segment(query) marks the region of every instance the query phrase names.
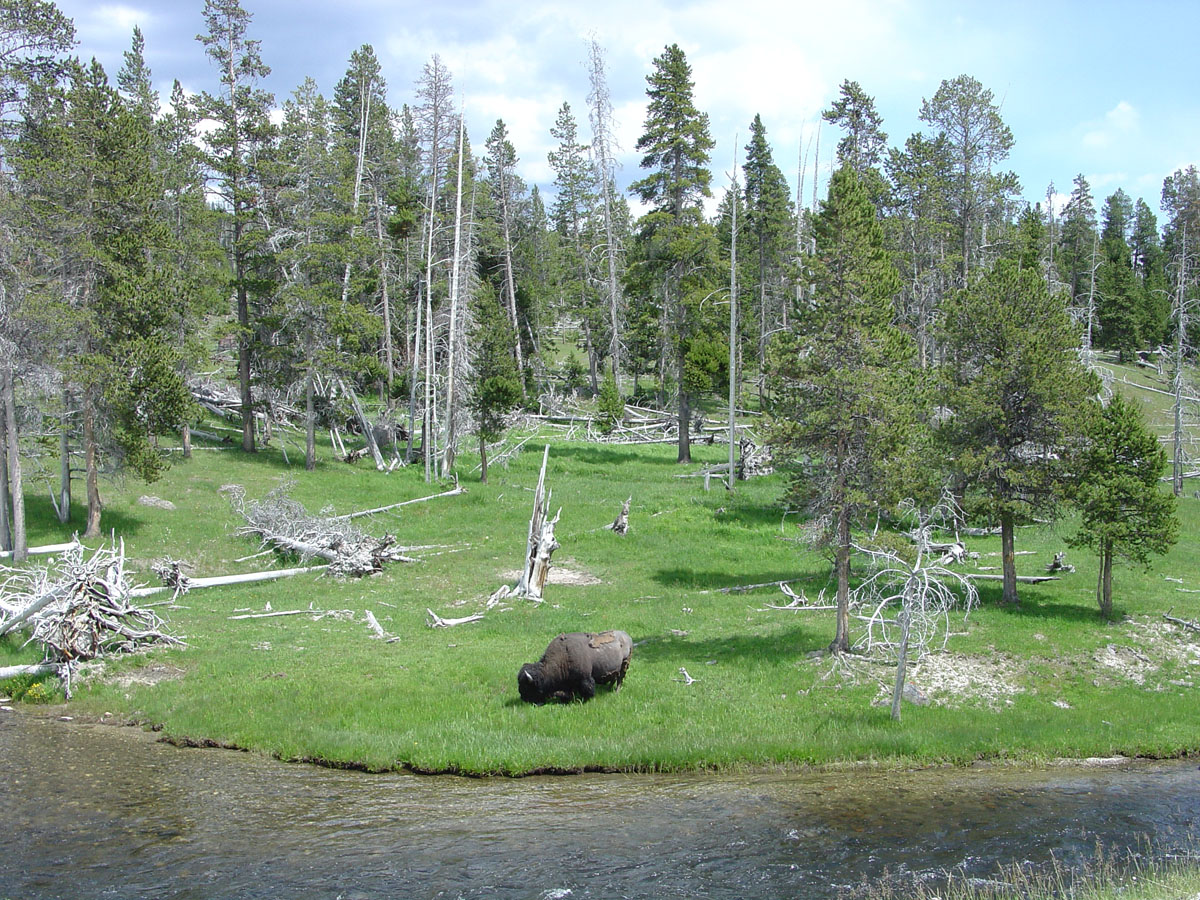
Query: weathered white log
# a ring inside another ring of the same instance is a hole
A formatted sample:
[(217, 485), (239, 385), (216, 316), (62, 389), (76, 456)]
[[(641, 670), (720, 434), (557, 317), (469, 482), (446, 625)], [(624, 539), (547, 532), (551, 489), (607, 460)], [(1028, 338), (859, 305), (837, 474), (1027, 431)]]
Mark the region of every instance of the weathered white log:
[[(1016, 576), (1016, 581), (1020, 583), (1035, 584), (1050, 581), (1061, 580), (1056, 576)], [(996, 574), (968, 573), (962, 576), (969, 579), (984, 580), (1002, 581), (1004, 577), (1002, 574)]]
[[(33, 547), (26, 548), (29, 555), (35, 555), (54, 554), (64, 552), (80, 544), (77, 540), (71, 542)], [(12, 558), (12, 550), (0, 551), (0, 559)]]
[[(328, 565), (321, 565), (229, 575), (188, 579), (188, 590), (202, 588), (273, 580), (311, 572), (320, 572), (328, 569)], [(149, 596), (174, 589), (166, 586), (136, 588), (129, 592), (131, 597), (140, 597)]]
[(46, 662), (44, 663), (0, 667), (0, 680), (3, 680), (23, 675), (37, 675), (53, 673), (59, 671), (59, 664)]
[(302, 614), (313, 614), (320, 615), (321, 611), (310, 609), (301, 609), (297, 610), (273, 611), (269, 612), (235, 615), (227, 617), (230, 620), (261, 619), (264, 618), (281, 617)]
[(329, 521), (346, 521), (387, 511), (409, 505), (428, 501), (433, 499), (464, 494), (467, 489), (457, 486), (454, 489), (428, 496), (409, 500), (371, 509), (330, 517)]
[(392, 635), (384, 630), (374, 615), (372, 611), (366, 610), (365, 616), (367, 623), (377, 638), (383, 640), (387, 643), (393, 643), (400, 639), (396, 636)]
[(1163, 614), (1163, 618), (1167, 621), (1194, 632), (1200, 632), (1200, 625), (1195, 622), (1172, 616), (1169, 612), (1173, 612), (1173, 607), (1167, 614)]
[(38, 613), (70, 592), (72, 585), (63, 583), (48, 590), (23, 607), (0, 625), (0, 636), (8, 633), (20, 625), (31, 619)]
[(485, 615), (482, 613), (477, 613), (470, 616), (458, 618), (443, 618), (427, 608), (427, 612), (430, 618), (428, 626), (432, 628), (453, 627), (459, 625), (481, 620)]
[(384, 471), (386, 466), (379, 448), (375, 440), (373, 428), (364, 413), (355, 392), (345, 383), (344, 379), (340, 379), (339, 382), (342, 389), (350, 399), (356, 415), (363, 430), (364, 437), (376, 463), (377, 470)]

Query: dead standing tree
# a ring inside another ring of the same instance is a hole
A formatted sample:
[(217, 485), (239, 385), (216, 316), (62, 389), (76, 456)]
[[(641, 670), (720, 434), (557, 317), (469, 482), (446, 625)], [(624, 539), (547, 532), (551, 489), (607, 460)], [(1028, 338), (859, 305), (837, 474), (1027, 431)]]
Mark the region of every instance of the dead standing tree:
[(868, 628), (856, 643), (856, 648), (869, 654), (881, 652), (896, 659), (897, 669), (892, 695), (891, 718), (899, 721), (901, 700), (904, 690), (908, 657), (914, 650), (919, 658), (925, 655), (940, 635), (943, 650), (948, 639), (950, 611), (962, 608), (965, 616), (977, 603), (978, 595), (970, 576), (947, 569), (945, 556), (932, 540), (933, 530), (958, 516), (958, 510), (952, 497), (947, 494), (931, 511), (921, 511), (910, 500), (902, 504), (902, 514), (916, 522), (910, 533), (915, 545), (915, 557), (910, 558), (894, 549), (855, 548), (871, 557), (876, 569), (854, 592), (854, 602), (868, 610), (862, 617)]
[(550, 445), (546, 445), (536, 489), (527, 540), (527, 548), (522, 571), (516, 584), (512, 586), (505, 585), (492, 594), (488, 602), (489, 607), (509, 597), (529, 599), (540, 603), (543, 599), (542, 593), (549, 573), (552, 553), (560, 546), (554, 535), (554, 530), (561, 514), (561, 507), (552, 519), (547, 518), (547, 512), (553, 492), (545, 491), (545, 475)]

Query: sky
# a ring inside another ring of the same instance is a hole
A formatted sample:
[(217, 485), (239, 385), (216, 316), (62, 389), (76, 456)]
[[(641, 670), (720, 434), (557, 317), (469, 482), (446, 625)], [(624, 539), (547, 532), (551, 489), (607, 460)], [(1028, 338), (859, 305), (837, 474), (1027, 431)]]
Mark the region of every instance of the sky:
[[(968, 73), (991, 90), (1016, 141), (1006, 165), (1019, 176), (1024, 198), (1042, 202), (1052, 183), (1060, 205), (1079, 173), (1088, 178), (1097, 207), (1119, 187), (1157, 211), (1164, 177), (1200, 160), (1200, 80), (1193, 42), (1200, 31), (1200, 3), (1175, 0), (1128, 2), (881, 0), (736, 0), (556, 0), (241, 0), (253, 17), (249, 30), (272, 72), (263, 84), (281, 103), (309, 75), (329, 97), (355, 49), (370, 43), (380, 60), (392, 107), (411, 102), (424, 65), (436, 52), (449, 69), (477, 153), (498, 117), (506, 122), (523, 178), (551, 194), (553, 174), (546, 157), (556, 144), (549, 132), (561, 103), (569, 102), (587, 142), (588, 41), (594, 39), (605, 49), (609, 87), (616, 119), (621, 186), (642, 176), (635, 145), (644, 125), (646, 76), (666, 45), (678, 43), (693, 68), (695, 105), (710, 117), (714, 194), (724, 191), (755, 114), (761, 114), (775, 158), (795, 191), (800, 160), (808, 158), (804, 200), (811, 200), (813, 160), (819, 131), (822, 191), (839, 131), (819, 119), (846, 79), (857, 81), (874, 99), (892, 147), (927, 127), (918, 119), (921, 105), (944, 81)], [(164, 99), (177, 78), (188, 92), (217, 89), (217, 74), (195, 37), (204, 29), (203, 0), (59, 0), (58, 6), (75, 21), (81, 58), (97, 57), (114, 80), (136, 24), (146, 37), (146, 59)]]

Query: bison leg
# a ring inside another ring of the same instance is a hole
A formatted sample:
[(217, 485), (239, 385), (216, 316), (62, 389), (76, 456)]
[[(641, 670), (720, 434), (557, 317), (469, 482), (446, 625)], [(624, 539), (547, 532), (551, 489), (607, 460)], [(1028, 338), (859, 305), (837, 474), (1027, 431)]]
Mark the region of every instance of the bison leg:
[(619, 691), (627, 672), (629, 665), (629, 658), (625, 657), (622, 661), (620, 669), (616, 676), (613, 689), (614, 691)]

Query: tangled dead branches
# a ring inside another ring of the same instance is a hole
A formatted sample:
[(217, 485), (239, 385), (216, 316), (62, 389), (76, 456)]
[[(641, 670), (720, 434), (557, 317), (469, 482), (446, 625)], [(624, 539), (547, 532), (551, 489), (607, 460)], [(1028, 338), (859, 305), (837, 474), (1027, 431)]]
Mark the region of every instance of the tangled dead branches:
[(85, 549), (77, 543), (46, 565), (22, 569), (0, 567), (0, 635), (22, 626), (29, 627), (32, 635), (26, 643), (41, 643), (49, 662), (58, 664), (65, 677), (69, 697), (71, 665), (118, 652), (129, 652), (148, 644), (182, 645), (182, 639), (166, 632), (163, 620), (152, 610), (136, 606), (131, 602), (133, 587), (124, 570), (124, 543), (115, 543), (85, 555)]
[(264, 547), (273, 546), (297, 554), (304, 560), (319, 558), (328, 561), (330, 574), (341, 577), (359, 577), (380, 571), (387, 561), (416, 561), (405, 554), (390, 534), (378, 539), (361, 531), (346, 518), (310, 515), (301, 504), (287, 495), (293, 484), (285, 482), (260, 500), (246, 501), (244, 488), (238, 485), (227, 485), (223, 488), (235, 510), (245, 519), (245, 524), (238, 528), (237, 534), (258, 536)]

